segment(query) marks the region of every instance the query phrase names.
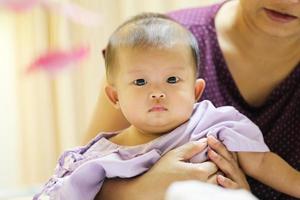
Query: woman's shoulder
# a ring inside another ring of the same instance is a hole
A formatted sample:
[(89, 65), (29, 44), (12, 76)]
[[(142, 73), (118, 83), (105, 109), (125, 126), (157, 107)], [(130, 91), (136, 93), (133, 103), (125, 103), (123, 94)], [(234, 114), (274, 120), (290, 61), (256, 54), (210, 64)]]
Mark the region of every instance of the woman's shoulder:
[(169, 16), (184, 26), (188, 29), (192, 27), (199, 26), (211, 25), (214, 21), (215, 16), (218, 11), (223, 4), (224, 2), (220, 3), (219, 3), (203, 7), (199, 7), (189, 8), (179, 10), (168, 13), (168, 17)]

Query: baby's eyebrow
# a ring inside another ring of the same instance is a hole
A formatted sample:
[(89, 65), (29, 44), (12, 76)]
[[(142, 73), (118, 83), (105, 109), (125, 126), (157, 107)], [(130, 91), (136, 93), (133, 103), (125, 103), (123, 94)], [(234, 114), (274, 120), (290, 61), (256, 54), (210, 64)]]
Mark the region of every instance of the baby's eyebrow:
[(173, 66), (166, 69), (175, 70), (183, 70), (181, 71), (186, 70), (187, 67), (185, 66), (186, 67), (182, 66)]
[(142, 69), (135, 69), (133, 70), (129, 70), (128, 73), (133, 74), (142, 73), (146, 71)]
[[(165, 68), (166, 72), (167, 70), (174, 71), (182, 71), (186, 70), (186, 67), (180, 66), (173, 66), (169, 67), (167, 67)], [(129, 70), (128, 73), (133, 74), (141, 73), (145, 73), (146, 71), (143, 69), (132, 69), (134, 70)]]

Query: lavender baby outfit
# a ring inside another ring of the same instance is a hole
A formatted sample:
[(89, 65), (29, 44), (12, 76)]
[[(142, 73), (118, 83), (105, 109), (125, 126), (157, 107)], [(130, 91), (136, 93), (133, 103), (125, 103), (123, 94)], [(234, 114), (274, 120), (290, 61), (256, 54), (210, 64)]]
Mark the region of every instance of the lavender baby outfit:
[[(85, 146), (66, 151), (59, 160), (55, 173), (44, 187), (41, 193), (35, 196), (35, 199), (68, 200), (66, 199), (79, 200), (93, 200), (100, 189), (105, 178), (111, 178), (115, 177), (128, 178), (136, 176), (149, 170), (165, 153), (190, 141), (196, 141), (209, 135), (213, 135), (222, 141), (230, 151), (263, 152), (270, 151), (265, 144), (261, 133), (258, 127), (247, 118), (232, 107), (227, 106), (215, 108), (210, 101), (204, 101), (195, 104), (192, 116), (188, 121), (172, 131), (148, 143), (140, 145), (128, 147), (118, 145), (107, 140), (118, 133), (106, 133), (100, 134)], [(191, 158), (190, 162), (204, 162), (207, 158), (206, 151)]]

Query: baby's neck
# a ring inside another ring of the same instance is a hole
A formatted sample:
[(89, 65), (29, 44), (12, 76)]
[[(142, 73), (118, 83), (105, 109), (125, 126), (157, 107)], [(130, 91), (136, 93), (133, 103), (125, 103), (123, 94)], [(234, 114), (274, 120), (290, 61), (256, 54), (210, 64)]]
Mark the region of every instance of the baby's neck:
[(149, 142), (163, 135), (163, 134), (156, 133), (152, 133), (144, 132), (140, 130), (133, 126), (131, 126), (126, 129), (125, 129), (115, 136), (111, 138), (110, 137), (110, 141), (116, 144), (124, 146), (134, 146), (144, 144)]

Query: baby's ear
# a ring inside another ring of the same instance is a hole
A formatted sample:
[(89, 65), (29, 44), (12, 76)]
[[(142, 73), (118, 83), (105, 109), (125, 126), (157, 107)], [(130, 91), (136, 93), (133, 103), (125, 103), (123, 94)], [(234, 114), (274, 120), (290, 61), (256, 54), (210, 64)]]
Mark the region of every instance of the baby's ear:
[(200, 99), (205, 88), (205, 81), (202, 79), (197, 79), (195, 85), (195, 100), (198, 101)]
[(119, 109), (118, 95), (117, 91), (114, 86), (109, 85), (105, 87), (105, 91), (108, 98), (113, 105), (116, 109)]

